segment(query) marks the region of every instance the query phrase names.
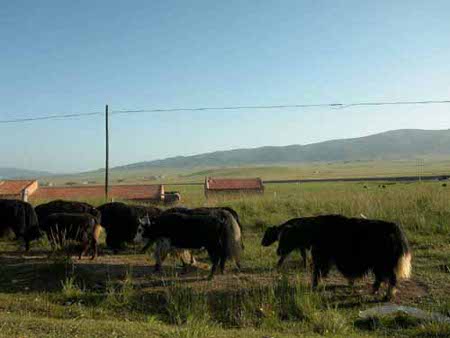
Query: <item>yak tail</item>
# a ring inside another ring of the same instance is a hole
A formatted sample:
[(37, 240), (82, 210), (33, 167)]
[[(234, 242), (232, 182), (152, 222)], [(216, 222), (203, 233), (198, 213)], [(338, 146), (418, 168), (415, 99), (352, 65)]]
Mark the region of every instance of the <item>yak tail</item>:
[(410, 278), (411, 274), (412, 267), (411, 266), (411, 257), (412, 259), (411, 253), (408, 251), (405, 253), (398, 259), (397, 264), (395, 268), (395, 273), (397, 278), (400, 279), (406, 279)]
[(93, 230), (93, 238), (97, 243), (98, 241), (102, 231), (102, 228), (100, 224), (95, 224)]
[(226, 254), (228, 258), (233, 258), (238, 261), (239, 261), (242, 249), (242, 244), (241, 231), (239, 225), (237, 221), (230, 212), (224, 210), (223, 214), (226, 215), (225, 224), (225, 231), (226, 237), (225, 246)]
[(396, 229), (396, 240), (399, 251), (396, 257), (398, 257), (396, 266), (394, 271), (397, 278), (400, 279), (406, 279), (410, 278), (412, 269), (411, 264), (412, 255), (409, 246), (408, 241), (402, 229), (398, 226)]

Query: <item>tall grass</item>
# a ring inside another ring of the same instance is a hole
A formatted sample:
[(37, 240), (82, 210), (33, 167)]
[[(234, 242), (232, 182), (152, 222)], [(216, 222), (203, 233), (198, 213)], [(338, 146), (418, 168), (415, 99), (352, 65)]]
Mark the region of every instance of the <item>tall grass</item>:
[[(238, 211), (244, 228), (243, 234), (246, 247), (243, 254), (244, 277), (234, 286), (220, 285), (216, 288), (213, 283), (220, 283), (221, 277), (211, 283), (196, 282), (192, 284), (183, 283), (174, 275), (164, 288), (142, 290), (137, 287), (131, 272), (119, 281), (113, 280), (109, 281), (96, 307), (104, 310), (105, 315), (121, 318), (150, 318), (149, 322), (172, 326), (161, 335), (168, 337), (212, 337), (217, 329), (258, 330), (282, 333), (293, 325), (300, 334), (311, 335), (349, 336), (353, 334), (373, 332), (383, 335), (402, 333), (409, 335), (425, 335), (447, 336), (449, 326), (432, 323), (408, 326), (398, 322), (381, 322), (370, 328), (353, 328), (360, 306), (373, 306), (365, 303), (366, 296), (352, 296), (353, 300), (347, 302), (347, 289), (337, 296), (335, 291), (311, 291), (309, 285), (301, 275), (297, 276), (291, 271), (282, 275), (270, 272), (276, 262), (275, 248), (260, 247), (261, 235), (267, 226), (278, 224), (295, 217), (337, 213), (357, 217), (363, 214), (368, 217), (392, 221), (402, 225), (413, 248), (415, 273), (413, 278), (423, 283), (430, 280), (430, 294), (420, 300), (429, 304), (430, 308), (445, 313), (449, 304), (447, 288), (450, 282), (447, 271), (438, 269), (440, 265), (448, 265), (450, 222), (450, 189), (436, 182), (408, 184), (399, 183), (380, 188), (377, 183), (355, 183), (268, 185), (263, 196), (246, 196), (230, 199), (205, 200), (201, 187), (174, 187), (170, 190), (181, 190), (183, 195), (183, 205), (190, 207), (208, 206), (230, 206)], [(68, 297), (88, 297), (89, 291), (78, 287), (72, 274), (67, 274), (61, 290)], [(61, 261), (56, 262), (67, 270), (73, 269), (73, 263)], [(441, 296), (443, 305), (436, 309), (436, 298)], [(349, 305), (354, 308), (348, 310), (340, 305)], [(413, 303), (422, 307), (427, 305)]]

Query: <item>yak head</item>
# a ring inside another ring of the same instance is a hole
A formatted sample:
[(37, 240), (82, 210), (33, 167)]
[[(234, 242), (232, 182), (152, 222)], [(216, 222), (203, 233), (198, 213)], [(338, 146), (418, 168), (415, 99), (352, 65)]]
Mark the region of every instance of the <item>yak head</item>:
[(280, 231), (280, 227), (276, 226), (274, 226), (267, 228), (267, 230), (265, 232), (262, 240), (261, 243), (262, 246), (269, 246), (278, 241)]
[(136, 243), (140, 243), (144, 242), (146, 229), (147, 230), (150, 227), (152, 223), (150, 218), (148, 214), (146, 214), (143, 218), (139, 218), (138, 220), (139, 222), (136, 234), (134, 238), (134, 242)]

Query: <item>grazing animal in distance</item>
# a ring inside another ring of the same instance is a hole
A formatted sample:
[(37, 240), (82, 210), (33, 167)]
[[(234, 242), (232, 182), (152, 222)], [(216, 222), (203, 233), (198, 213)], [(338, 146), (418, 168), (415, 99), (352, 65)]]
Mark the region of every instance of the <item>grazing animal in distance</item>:
[[(263, 246), (269, 246), (278, 241), (283, 230), (286, 227), (294, 225), (295, 227), (295, 219), (294, 219), (277, 226), (268, 227), (265, 232), (261, 244)], [(306, 245), (297, 248), (300, 252), (302, 259), (302, 265), (306, 270), (307, 266), (307, 252), (310, 248), (310, 246)], [(278, 262), (277, 267), (280, 269), (286, 257)]]
[(232, 214), (226, 211), (221, 211), (221, 218), (216, 215), (193, 215), (177, 213), (164, 213), (153, 221), (149, 226), (145, 227), (141, 236), (149, 241), (144, 249), (148, 247), (159, 239), (168, 239), (171, 246), (182, 249), (198, 249), (205, 248), (207, 251), (212, 263), (210, 278), (213, 278), (218, 266), (223, 274), (225, 265), (227, 259), (234, 259), (238, 268), (240, 268), (241, 238), (240, 228)]
[(372, 271), (376, 277), (373, 286), (373, 292), (377, 293), (382, 282), (386, 282), (389, 286), (385, 298), (390, 300), (395, 294), (398, 279), (406, 279), (410, 277), (411, 271), (411, 253), (408, 242), (400, 226), (394, 223), (378, 220), (355, 218), (349, 218), (339, 215), (324, 215), (313, 217), (297, 218), (295, 226), (286, 227), (281, 233), (277, 253), (282, 261), (293, 250), (307, 246), (311, 247), (313, 265), (312, 286), (316, 288), (321, 278), (326, 277), (331, 267), (335, 265), (342, 274), (351, 281)]
[(166, 192), (164, 195), (164, 204), (167, 205), (171, 205), (179, 203), (181, 200), (181, 195), (179, 192), (173, 191), (175, 192)]
[(41, 236), (39, 225), (38, 218), (31, 204), (20, 200), (0, 199), (0, 236), (5, 235), (10, 229), (14, 234), (17, 239), (25, 240), (25, 250), (29, 251), (31, 241), (37, 239)]
[(83, 255), (86, 255), (90, 246), (92, 253), (91, 260), (98, 256), (98, 240), (101, 233), (101, 226), (97, 223), (97, 218), (87, 213), (55, 213), (50, 215), (46, 218), (44, 227), (48, 238), (53, 247), (57, 245), (64, 246), (67, 240), (74, 240), (81, 243), (81, 250), (78, 258), (81, 259)]

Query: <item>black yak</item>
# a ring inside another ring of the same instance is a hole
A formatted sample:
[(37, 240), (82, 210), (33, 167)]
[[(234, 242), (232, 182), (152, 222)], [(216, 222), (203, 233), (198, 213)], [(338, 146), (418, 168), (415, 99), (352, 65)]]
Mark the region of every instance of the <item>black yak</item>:
[(23, 239), (25, 242), (25, 248), (27, 252), (30, 248), (30, 243), (31, 241), (40, 237), (40, 233), (37, 216), (32, 206), (28, 203), (23, 201), (17, 200), (0, 199), (0, 236), (4, 235), (9, 230), (13, 231), (17, 239)]
[[(161, 238), (156, 241), (154, 256), (156, 263), (155, 270), (159, 270), (160, 267), (168, 254), (172, 254), (180, 259), (184, 268), (185, 268), (189, 265), (195, 265), (196, 261), (194, 256), (189, 250), (172, 247), (170, 245), (170, 240)], [(229, 207), (203, 207), (191, 209), (184, 207), (174, 207), (165, 210), (162, 214), (178, 213), (190, 215), (210, 215), (222, 218), (226, 223), (229, 215), (223, 215), (222, 211), (227, 211), (232, 215), (240, 228), (241, 236), (241, 246), (244, 250), (244, 245), (242, 237), (242, 228), (238, 213), (233, 209)], [(143, 241), (142, 235), (145, 226), (151, 223), (150, 220), (141, 219), (142, 226), (138, 227), (137, 234), (135, 238), (135, 242), (139, 242)]]
[(79, 259), (81, 259), (83, 255), (87, 254), (89, 247), (91, 247), (92, 253), (91, 259), (94, 259), (98, 254), (98, 240), (101, 233), (101, 227), (96, 217), (87, 213), (55, 213), (46, 217), (44, 227), (48, 238), (53, 247), (57, 245), (64, 246), (67, 240), (73, 240), (81, 242), (81, 249)]
[(179, 192), (173, 191), (175, 192), (165, 192), (164, 197), (164, 204), (167, 205), (171, 205), (179, 203), (181, 200), (181, 195)]
[[(285, 227), (295, 225), (296, 218), (277, 226), (268, 227), (265, 232), (261, 244), (263, 246), (269, 246), (278, 241), (282, 231)], [(302, 259), (302, 265), (306, 270), (307, 264), (307, 252), (310, 248), (310, 246), (306, 245), (297, 248), (300, 252)], [(279, 269), (283, 262), (286, 257), (280, 259), (277, 265)]]
[(169, 240), (172, 247), (183, 249), (197, 249), (206, 248), (212, 263), (210, 277), (211, 279), (219, 266), (222, 273), (223, 273), (227, 259), (234, 259), (239, 269), (240, 267), (241, 239), (241, 232), (236, 220), (229, 211), (221, 211), (219, 218), (218, 213), (214, 215), (198, 214), (164, 213), (159, 217), (145, 227), (141, 237), (148, 240), (146, 248), (153, 244), (156, 240), (163, 239)]
[(36, 206), (35, 209), (37, 215), (40, 223), (45, 224), (45, 218), (52, 214), (57, 213), (86, 213), (90, 214), (95, 217), (98, 223), (100, 223), (100, 212), (95, 208), (91, 205), (87, 203), (75, 201), (55, 200), (50, 202)]
[(173, 212), (192, 215), (211, 215), (221, 217), (221, 211), (228, 211), (235, 219), (240, 229), (241, 233), (241, 245), (244, 250), (244, 244), (242, 234), (243, 228), (238, 214), (233, 208), (229, 207), (202, 207), (190, 209), (185, 207), (176, 207), (165, 210), (164, 213), (175, 213)]
[(133, 240), (136, 235), (139, 224), (139, 218), (142, 218), (147, 215), (151, 219), (158, 216), (161, 212), (161, 210), (154, 207), (138, 206), (134, 206), (119, 202), (113, 202), (104, 204), (97, 208), (101, 213), (101, 225), (105, 228), (106, 234), (106, 243), (109, 248), (113, 249), (114, 252), (118, 252), (119, 249), (123, 248), (124, 244)]
[(313, 267), (312, 286), (316, 288), (321, 277), (326, 277), (332, 265), (335, 265), (340, 272), (351, 281), (372, 271), (376, 277), (373, 286), (373, 292), (377, 293), (382, 282), (387, 282), (389, 286), (385, 299), (393, 297), (396, 291), (397, 280), (410, 278), (411, 271), (411, 252), (406, 238), (402, 230), (397, 224), (385, 221), (354, 218), (348, 218), (338, 215), (325, 215), (313, 217), (299, 218), (295, 220), (295, 225), (287, 226), (281, 231), (277, 253), (280, 257), (281, 264), (288, 254), (296, 249), (310, 247), (312, 251)]

